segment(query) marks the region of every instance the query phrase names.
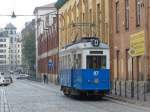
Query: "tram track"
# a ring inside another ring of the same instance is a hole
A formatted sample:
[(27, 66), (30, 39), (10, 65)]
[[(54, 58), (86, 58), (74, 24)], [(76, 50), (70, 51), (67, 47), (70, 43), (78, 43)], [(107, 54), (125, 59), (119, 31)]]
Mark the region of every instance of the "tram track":
[(1, 87), (0, 92), (1, 92), (0, 97), (0, 112), (11, 112), (10, 109), (10, 107), (6, 96), (6, 92), (5, 87)]

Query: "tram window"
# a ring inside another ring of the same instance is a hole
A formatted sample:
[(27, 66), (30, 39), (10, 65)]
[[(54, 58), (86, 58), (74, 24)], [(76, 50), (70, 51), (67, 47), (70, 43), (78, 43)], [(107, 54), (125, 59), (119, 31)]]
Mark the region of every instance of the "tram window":
[(67, 57), (68, 56), (65, 56), (65, 67), (66, 69), (68, 64)]
[(92, 69), (100, 69), (98, 68), (105, 69), (106, 67), (106, 56), (87, 56), (86, 61), (87, 59), (87, 68)]
[(65, 66), (65, 57), (63, 55), (63, 69)]
[(81, 68), (81, 54), (77, 54), (75, 55), (74, 56), (74, 63), (73, 61), (74, 65), (74, 68), (77, 68), (75, 69), (80, 68)]
[(81, 54), (78, 54), (77, 57), (77, 68), (81, 68)]
[(71, 57), (72, 56), (68, 55), (68, 66), (70, 69), (71, 65)]

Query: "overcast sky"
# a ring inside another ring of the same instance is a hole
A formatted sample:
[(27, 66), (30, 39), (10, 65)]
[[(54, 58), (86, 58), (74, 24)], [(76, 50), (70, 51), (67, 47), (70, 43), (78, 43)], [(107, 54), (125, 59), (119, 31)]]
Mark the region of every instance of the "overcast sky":
[[(0, 0), (0, 15), (11, 15), (14, 10), (15, 12), (15, 14), (18, 15), (32, 15), (35, 8), (36, 7), (48, 4), (54, 2), (58, 1), (56, 0)], [(24, 26), (24, 24), (27, 20), (28, 21), (32, 20), (33, 17), (24, 17), (26, 16), (20, 17), (18, 17), (15, 19), (10, 18), (12, 17), (0, 16), (0, 28), (2, 28), (6, 26), (6, 24), (10, 23), (10, 22), (14, 24), (17, 28), (19, 32)]]

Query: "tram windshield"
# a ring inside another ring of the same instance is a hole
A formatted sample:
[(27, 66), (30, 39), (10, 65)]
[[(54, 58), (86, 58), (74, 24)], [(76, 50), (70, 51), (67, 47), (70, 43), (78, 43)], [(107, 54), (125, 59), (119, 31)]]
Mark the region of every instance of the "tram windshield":
[(106, 67), (106, 56), (87, 56), (86, 61), (87, 59), (87, 68), (92, 69), (105, 69)]

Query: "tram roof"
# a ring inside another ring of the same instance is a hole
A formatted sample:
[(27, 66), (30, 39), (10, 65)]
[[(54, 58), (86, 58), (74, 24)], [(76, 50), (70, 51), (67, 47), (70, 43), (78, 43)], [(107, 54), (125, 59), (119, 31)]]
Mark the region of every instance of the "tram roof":
[(99, 39), (96, 37), (91, 38), (87, 37), (83, 37), (85, 38), (82, 38), (72, 43), (65, 46), (63, 50), (79, 49), (109, 49), (109, 46), (107, 44), (100, 42), (99, 46), (95, 47), (92, 47), (94, 46), (90, 43), (92, 42), (91, 39)]

